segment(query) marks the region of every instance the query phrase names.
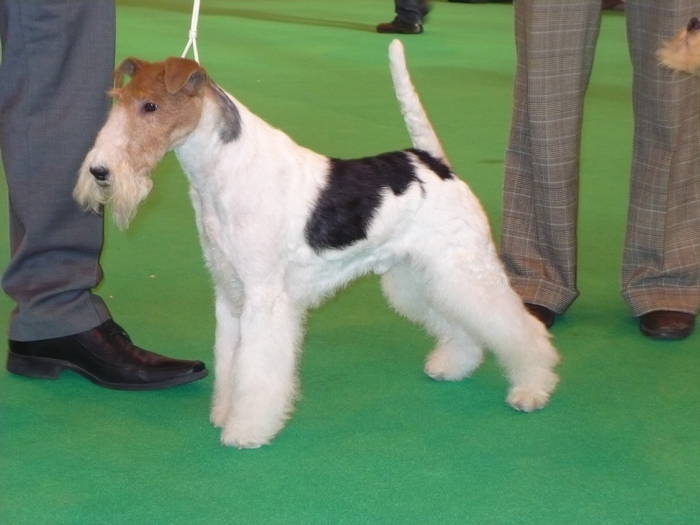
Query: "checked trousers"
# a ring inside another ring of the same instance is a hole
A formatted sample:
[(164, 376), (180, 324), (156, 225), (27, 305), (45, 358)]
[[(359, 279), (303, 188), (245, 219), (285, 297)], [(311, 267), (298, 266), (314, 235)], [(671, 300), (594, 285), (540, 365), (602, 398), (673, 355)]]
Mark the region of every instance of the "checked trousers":
[[(577, 298), (576, 239), (579, 163), (583, 101), (590, 75), (601, 18), (601, 0), (514, 0), (517, 63), (512, 124), (506, 157), (501, 252), (511, 283), (524, 300), (562, 313)], [(699, 0), (627, 0), (625, 13), (630, 56), (633, 67), (634, 140), (627, 227), (622, 266), (622, 294), (635, 317), (654, 310), (670, 310), (697, 313), (700, 303), (700, 77), (672, 73), (659, 65), (655, 53), (662, 41), (672, 36), (700, 11)]]

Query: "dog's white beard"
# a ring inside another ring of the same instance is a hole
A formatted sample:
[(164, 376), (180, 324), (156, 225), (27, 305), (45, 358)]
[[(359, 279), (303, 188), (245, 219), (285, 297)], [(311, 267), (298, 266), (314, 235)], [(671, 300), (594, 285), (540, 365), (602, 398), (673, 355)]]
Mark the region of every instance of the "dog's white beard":
[(148, 172), (127, 174), (129, 169), (118, 169), (111, 173), (108, 186), (99, 186), (90, 173), (86, 163), (81, 170), (73, 195), (75, 199), (85, 210), (100, 214), (104, 206), (109, 204), (114, 222), (119, 229), (126, 230), (136, 213), (139, 205), (151, 191), (153, 184)]
[(116, 177), (111, 186), (110, 206), (114, 222), (120, 230), (126, 229), (135, 215), (140, 204), (147, 197), (151, 190), (153, 185), (151, 178), (147, 174), (124, 177)]
[(106, 204), (107, 198), (101, 187), (98, 187), (93, 176), (89, 172), (86, 160), (80, 170), (76, 185), (73, 191), (73, 199), (86, 211), (91, 211), (100, 215), (102, 209), (102, 205)]

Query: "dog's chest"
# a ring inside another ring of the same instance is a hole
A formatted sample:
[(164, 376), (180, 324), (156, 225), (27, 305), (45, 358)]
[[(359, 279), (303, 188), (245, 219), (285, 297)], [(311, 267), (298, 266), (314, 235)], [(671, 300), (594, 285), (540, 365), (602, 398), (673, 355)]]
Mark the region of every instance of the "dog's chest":
[(196, 187), (190, 187), (190, 195), (194, 211), (203, 254), (208, 267), (213, 276), (218, 279), (227, 276), (232, 279), (238, 279), (238, 274), (231, 259), (231, 241), (226, 222), (217, 210), (219, 206), (216, 198), (212, 193), (199, 191)]

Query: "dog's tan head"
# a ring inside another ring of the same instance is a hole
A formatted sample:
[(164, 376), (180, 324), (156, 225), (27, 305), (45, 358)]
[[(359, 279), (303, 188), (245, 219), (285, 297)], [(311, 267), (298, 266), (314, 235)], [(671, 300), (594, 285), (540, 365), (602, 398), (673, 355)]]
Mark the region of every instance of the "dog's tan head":
[(657, 56), (663, 65), (675, 71), (683, 72), (694, 74), (700, 72), (700, 20), (694, 16), (689, 22), (687, 26), (678, 32), (674, 38), (664, 43), (662, 47), (657, 51)]
[[(198, 63), (188, 59), (170, 57), (162, 62), (150, 63), (133, 58), (126, 58), (116, 70), (114, 76), (114, 88), (109, 92), (115, 100), (115, 109), (122, 108), (128, 117), (128, 129), (135, 139), (132, 144), (141, 143), (141, 149), (157, 147), (170, 149), (192, 131), (199, 121), (202, 105), (202, 95), (207, 79), (207, 73)], [(124, 86), (123, 79), (125, 75), (131, 77), (131, 81)]]
[[(75, 199), (86, 209), (99, 212), (104, 204), (110, 201), (115, 222), (121, 228), (125, 228), (133, 217), (139, 204), (145, 199), (152, 187), (151, 172), (166, 153), (184, 140), (196, 127), (201, 117), (204, 94), (208, 85), (207, 72), (195, 61), (179, 58), (169, 58), (164, 61), (152, 63), (129, 57), (114, 72), (114, 88), (110, 91), (114, 104), (107, 121), (97, 136), (96, 142), (83, 163), (74, 192)], [(124, 85), (124, 79), (131, 76), (131, 81)]]

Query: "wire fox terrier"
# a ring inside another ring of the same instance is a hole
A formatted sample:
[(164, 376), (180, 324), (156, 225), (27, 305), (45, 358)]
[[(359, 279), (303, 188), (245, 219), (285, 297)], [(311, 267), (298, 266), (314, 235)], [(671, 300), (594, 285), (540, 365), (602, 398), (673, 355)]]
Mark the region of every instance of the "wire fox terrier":
[[(109, 201), (116, 224), (125, 229), (153, 185), (149, 174), (168, 150), (174, 150), (190, 183), (190, 193), (206, 263), (214, 279), (216, 312), (215, 377), (211, 422), (222, 429), (221, 442), (241, 448), (254, 448), (269, 443), (290, 417), (298, 390), (296, 370), (305, 313), (352, 279), (367, 273), (380, 274), (384, 294), (399, 313), (423, 325), (438, 341), (427, 359), (424, 372), (436, 380), (458, 381), (468, 376), (481, 364), (484, 347), (494, 351), (511, 385), (506, 401), (515, 409), (528, 412), (545, 406), (558, 381), (553, 369), (559, 359), (544, 325), (530, 315), (510, 285), (496, 252), (485, 213), (467, 185), (453, 174), (409, 78), (401, 43), (395, 40), (390, 47), (390, 63), (395, 89), (415, 148), (352, 160), (332, 159), (300, 146), (281, 131), (270, 126), (210, 80), (204, 69), (194, 61), (174, 57), (154, 64), (129, 57), (115, 70), (114, 106), (82, 168), (74, 194), (81, 206), (99, 213)], [(122, 87), (123, 75), (132, 79)]]

